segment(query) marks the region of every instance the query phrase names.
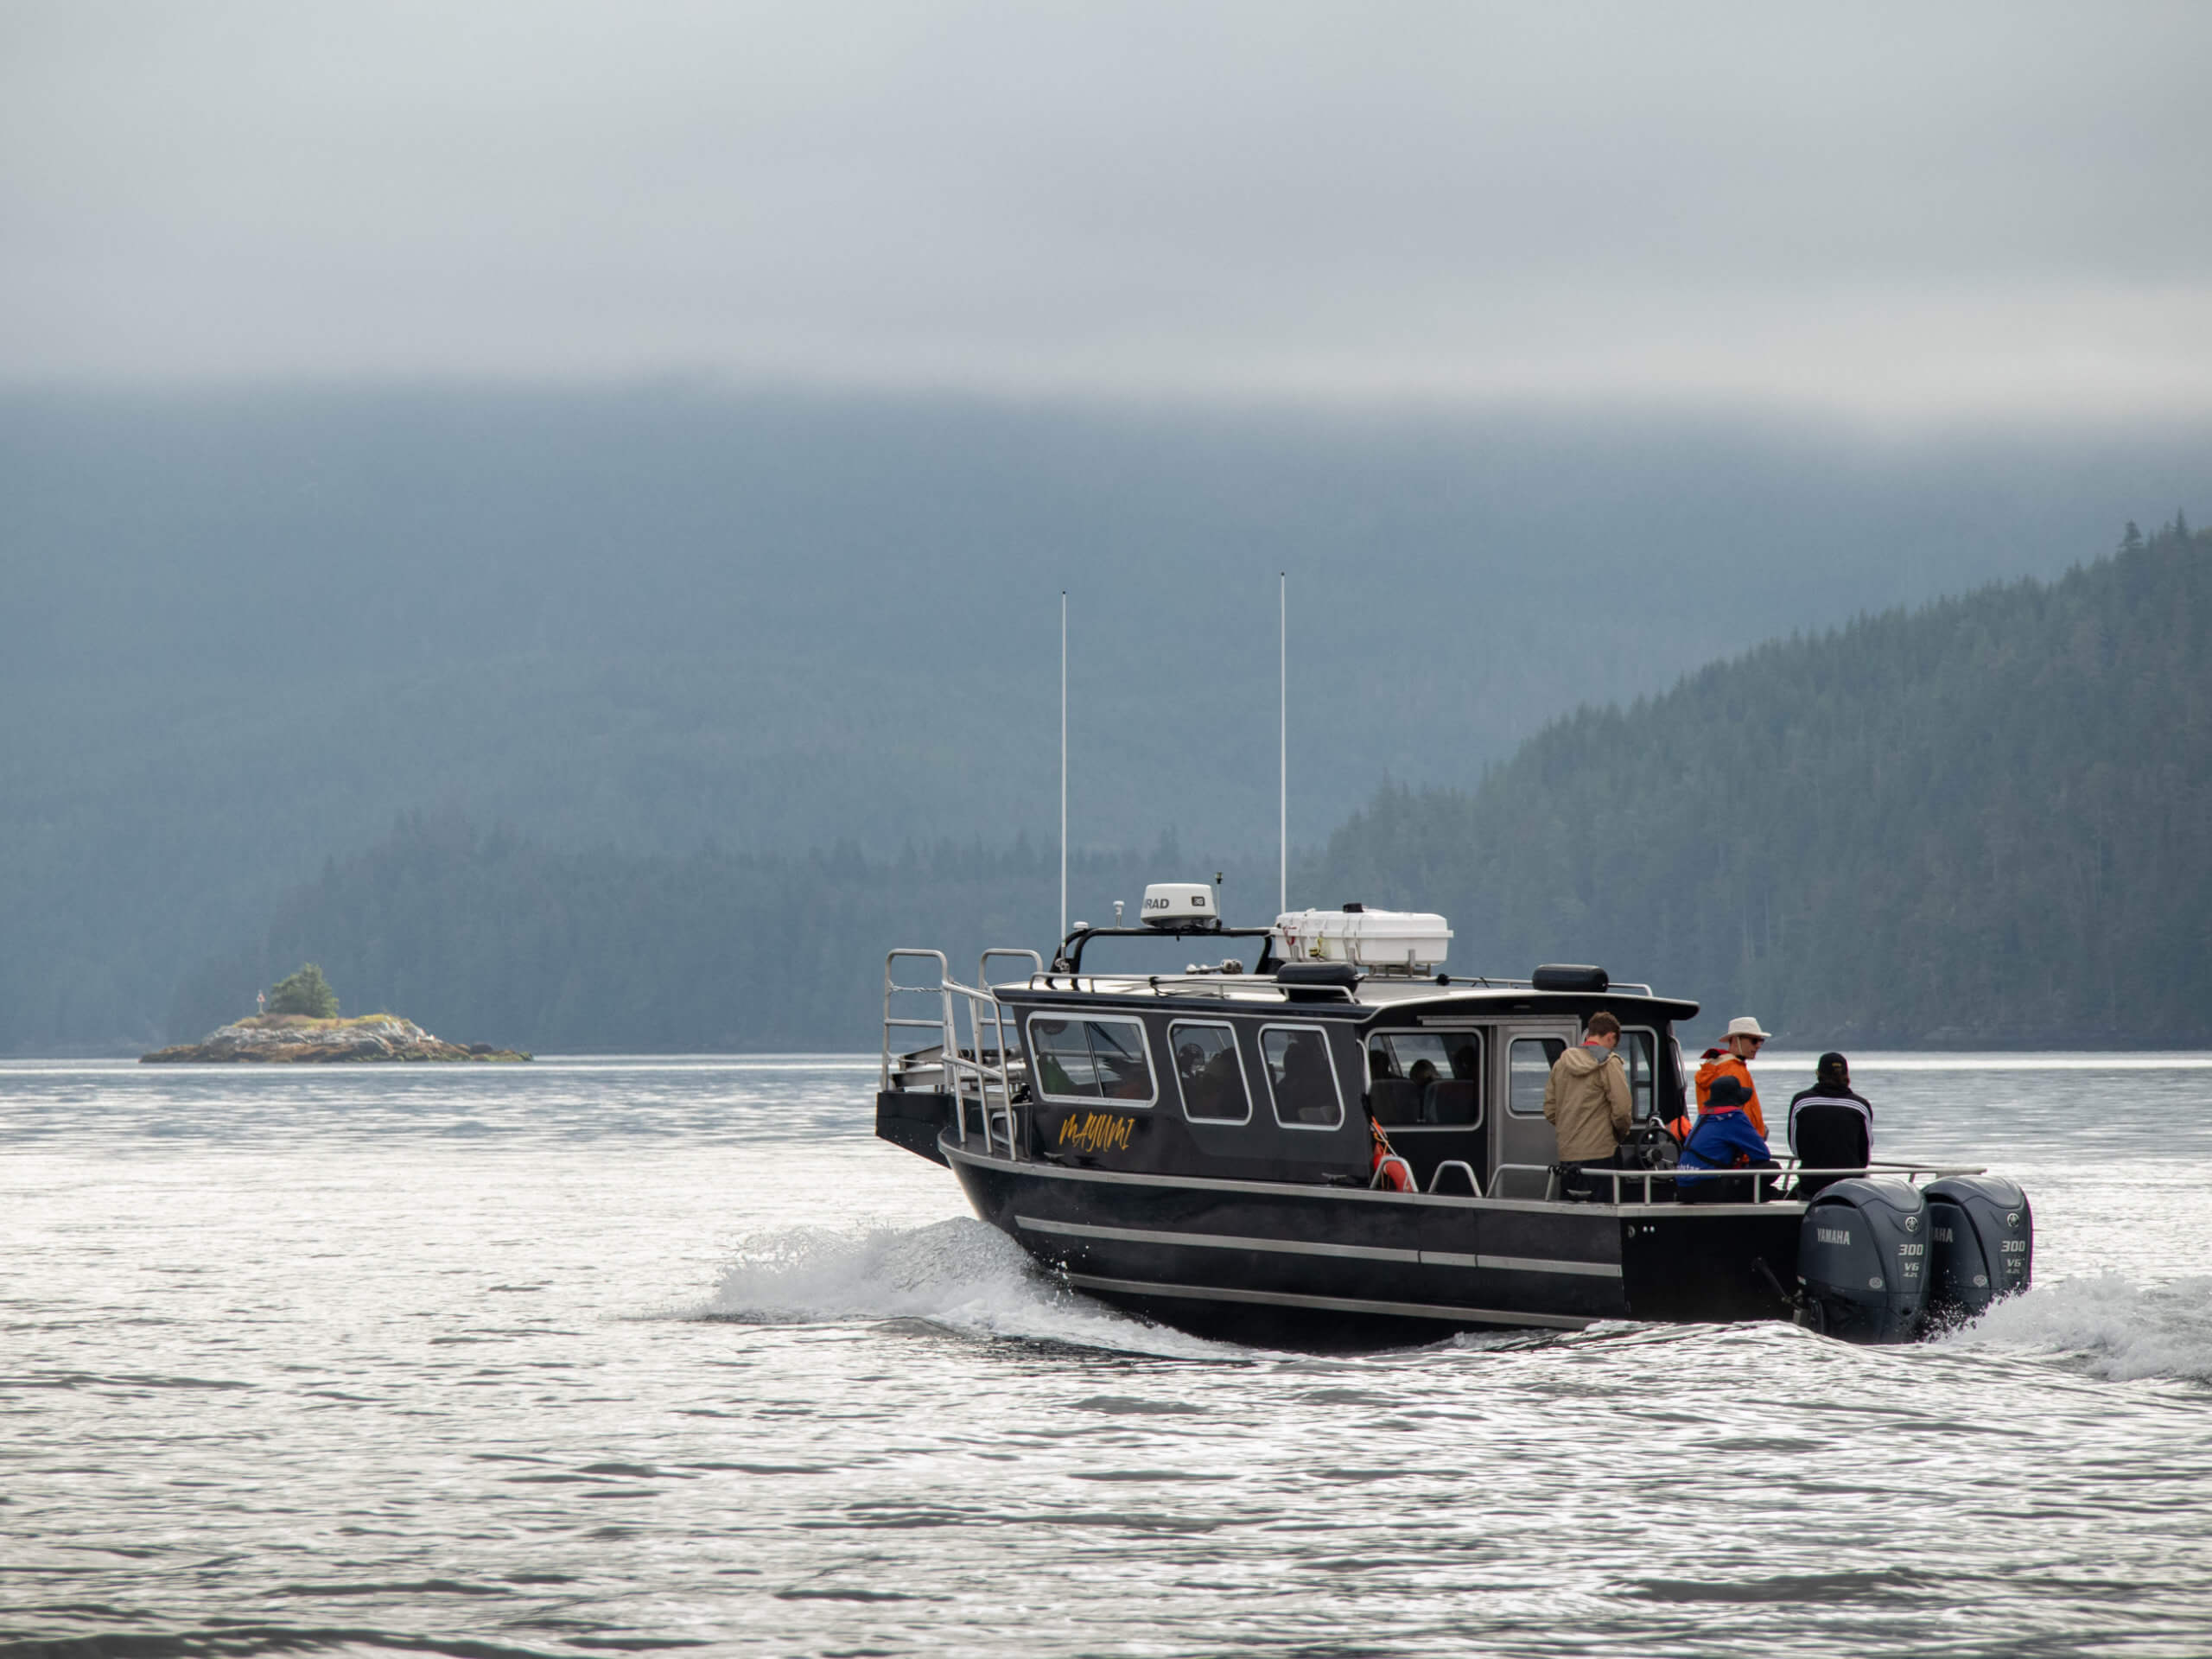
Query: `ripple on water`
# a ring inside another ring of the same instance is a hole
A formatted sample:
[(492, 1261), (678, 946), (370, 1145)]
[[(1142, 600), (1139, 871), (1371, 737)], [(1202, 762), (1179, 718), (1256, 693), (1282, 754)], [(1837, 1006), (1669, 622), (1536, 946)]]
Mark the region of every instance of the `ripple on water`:
[[(870, 1069), (777, 1063), (562, 1064), (462, 1077), (149, 1077), (154, 1068), (0, 1068), (0, 1659), (422, 1651), (463, 1658), (703, 1647), (718, 1652), (1788, 1654), (2212, 1652), (2211, 1289), (2198, 1215), (2212, 1160), (2211, 1071), (1861, 1066), (1886, 1138), (1936, 1154), (2012, 1135), (2037, 1204), (2038, 1287), (1967, 1327), (1910, 1350), (1855, 1350), (1784, 1325), (1483, 1333), (1365, 1357), (1274, 1354), (1190, 1338), (1090, 1302), (968, 1215), (946, 1173), (868, 1137)], [(2124, 1144), (2180, 1147), (2158, 1181), (2118, 1183), (2103, 1165)], [(2083, 1091), (2103, 1103), (2077, 1141)]]

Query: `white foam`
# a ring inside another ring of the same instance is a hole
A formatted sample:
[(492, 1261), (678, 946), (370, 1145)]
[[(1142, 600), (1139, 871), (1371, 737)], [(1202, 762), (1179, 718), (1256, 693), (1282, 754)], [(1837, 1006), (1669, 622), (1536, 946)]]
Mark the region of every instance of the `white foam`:
[(1253, 1357), (1255, 1351), (1198, 1338), (1117, 1313), (1056, 1281), (1003, 1234), (978, 1219), (963, 1217), (917, 1228), (884, 1228), (857, 1234), (804, 1228), (759, 1235), (744, 1242), (703, 1314), (766, 1323), (812, 1323), (851, 1320), (919, 1319), (965, 1335), (1046, 1342), (1172, 1357), (1211, 1358)]
[(2113, 1381), (2163, 1377), (2212, 1382), (2212, 1277), (2196, 1276), (2143, 1288), (2113, 1273), (2037, 1287), (2005, 1301), (1944, 1340), (1954, 1348), (2078, 1359), (2093, 1374)]

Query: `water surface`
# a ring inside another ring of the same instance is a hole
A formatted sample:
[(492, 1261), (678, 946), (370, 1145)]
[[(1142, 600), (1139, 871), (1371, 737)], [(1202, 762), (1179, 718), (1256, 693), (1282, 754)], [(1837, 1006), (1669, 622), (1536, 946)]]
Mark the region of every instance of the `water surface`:
[[(1492, 1336), (1363, 1357), (1317, 1359), (1216, 1344), (1124, 1318), (1058, 1286), (967, 1212), (949, 1173), (869, 1138), (874, 1063), (842, 1059), (543, 1061), (528, 1067), (184, 1070), (73, 1062), (0, 1065), (0, 1651), (146, 1656), (378, 1649), (582, 1655), (688, 1647), (746, 1654), (2201, 1654), (2212, 1650), (2212, 1272), (2203, 1227), (2212, 1169), (2212, 1059), (1862, 1057), (1882, 1150), (1988, 1161), (2028, 1185), (2037, 1213), (2037, 1287), (1955, 1337), (1906, 1350), (1856, 1350), (1786, 1328), (1611, 1325), (1572, 1337)], [(1808, 1067), (1786, 1055), (1761, 1062), (1763, 1091), (1784, 1099)]]

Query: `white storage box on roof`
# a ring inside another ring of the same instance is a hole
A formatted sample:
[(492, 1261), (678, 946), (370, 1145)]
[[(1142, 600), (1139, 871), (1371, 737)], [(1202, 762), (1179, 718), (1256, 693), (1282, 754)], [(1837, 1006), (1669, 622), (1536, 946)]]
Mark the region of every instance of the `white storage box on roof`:
[(1430, 972), (1446, 962), (1452, 931), (1442, 914), (1347, 907), (1341, 910), (1306, 910), (1279, 914), (1274, 926), (1279, 954), (1287, 961), (1318, 960), (1345, 962), (1373, 969)]

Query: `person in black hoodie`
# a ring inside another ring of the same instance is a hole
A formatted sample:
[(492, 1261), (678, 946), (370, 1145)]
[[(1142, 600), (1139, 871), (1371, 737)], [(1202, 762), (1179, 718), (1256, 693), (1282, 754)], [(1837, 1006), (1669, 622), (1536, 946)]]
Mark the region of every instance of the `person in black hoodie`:
[[(1863, 1171), (1871, 1159), (1872, 1108), (1851, 1087), (1847, 1059), (1840, 1052), (1829, 1052), (1819, 1057), (1815, 1084), (1792, 1097), (1786, 1128), (1790, 1151), (1804, 1168)], [(1801, 1177), (1795, 1196), (1802, 1199), (1811, 1197), (1844, 1175)]]

